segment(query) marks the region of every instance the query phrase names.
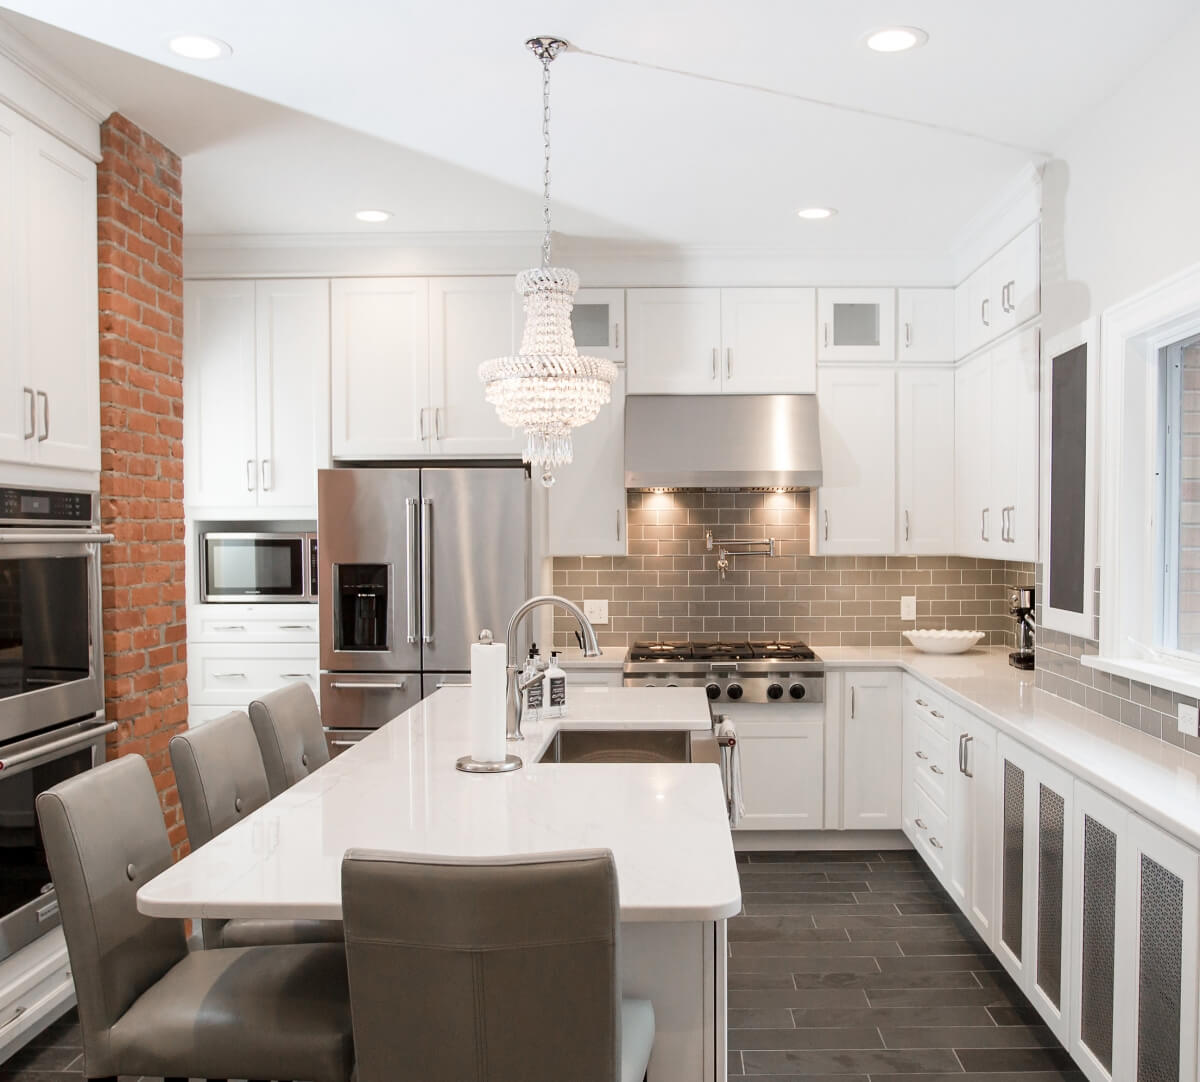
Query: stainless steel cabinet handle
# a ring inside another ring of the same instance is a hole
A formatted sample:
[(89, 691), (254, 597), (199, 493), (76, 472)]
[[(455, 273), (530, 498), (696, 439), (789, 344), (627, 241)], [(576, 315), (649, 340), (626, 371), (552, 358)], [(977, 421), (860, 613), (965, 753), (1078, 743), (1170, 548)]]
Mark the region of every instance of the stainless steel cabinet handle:
[(856, 711), (856, 689), (854, 685), (851, 685), (850, 690), (850, 718), (854, 720)]
[(939, 849), (943, 848), (942, 842), (941, 844), (936, 837), (931, 835), (929, 840), (932, 846)]
[(471, 682), (469, 677), (465, 677), (458, 681), (448, 680), (442, 680), (437, 682), (435, 686), (435, 690), (451, 687), (456, 688), (471, 687)]
[(261, 464), (262, 484), (263, 491), (269, 491), (272, 487), (272, 468), (269, 459), (263, 459)]
[(960, 734), (958, 749), (958, 766), (960, 773), (965, 773), (963, 757), (964, 743), (966, 734)]
[(904, 538), (907, 543), (910, 539), (910, 514), (907, 508), (904, 512)]
[(337, 690), (404, 690), (406, 686), (406, 680), (388, 682), (342, 682), (336, 681), (329, 683), (331, 688)]
[(1013, 523), (1015, 508), (1014, 504), (1002, 509), (1003, 521), (1002, 536), (1002, 540), (1007, 543), (1015, 543)]
[(17, 1006), (11, 1017), (1, 1024), (0, 1025), (0, 1032), (18, 1020), (26, 1012), (27, 1008), (24, 1006)]
[(246, 465), (247, 491), (255, 491), (256, 475), (254, 465), (254, 461), (251, 459), (247, 459)]
[(944, 771), (939, 767), (935, 764), (930, 766), (931, 772), (937, 775), (943, 775)]
[(713, 347), (712, 354), (712, 371), (711, 378), (715, 381), (718, 377), (718, 355), (719, 351), (717, 347)]
[(42, 403), (42, 432), (37, 438), (38, 442), (43, 442), (47, 440), (49, 436), (50, 427), (49, 412), (49, 397), (47, 393), (43, 391), (36, 391), (36, 397), (41, 399)]
[(33, 389), (26, 386), (23, 390), (26, 399), (28, 424), (23, 437), (28, 440), (34, 438), (36, 426), (35, 413), (35, 395)]
[(24, 763), (55, 755), (72, 747), (93, 742), (100, 736), (116, 731), (118, 724), (114, 721), (30, 749), (0, 758), (0, 771), (10, 770)]
[(616, 512), (616, 539), (621, 541), (621, 523), (622, 519), (621, 510), (618, 508)]
[(969, 768), (969, 747), (974, 738), (971, 734), (964, 734), (963, 747), (963, 773), (966, 777), (973, 778), (974, 774)]
[(246, 674), (242, 672), (228, 672), (226, 673), (214, 673), (213, 676), (216, 679), (246, 679)]
[(311, 631), (315, 630), (315, 626), (311, 624), (281, 624), (279, 626), (280, 630), (302, 630)]
[(614, 322), (613, 327), (613, 349), (620, 349), (620, 322)]
[(823, 346), (828, 349), (829, 346), (829, 323), (825, 322), (823, 325)]
[(434, 409), (434, 436), (435, 440), (440, 440), (444, 438), (443, 427), (444, 410), (441, 406)]
[(362, 741), (354, 740), (330, 740), (329, 743), (332, 747), (338, 747), (347, 748), (355, 746)]
[(927, 760), (928, 758), (927, 754), (922, 751), (918, 750), (915, 752), (916, 758), (923, 760)]
[(987, 530), (989, 509), (983, 508), (981, 511), (981, 539), (985, 542), (989, 541)]
[(922, 707), (926, 707), (928, 706), (927, 702), (919, 698), (915, 700), (916, 704)]
[(732, 377), (732, 351), (731, 347), (726, 347), (726, 378), (728, 379)]
[(426, 408), (422, 408), (418, 410), (419, 433), (419, 439), (423, 441), (427, 439), (426, 426)]
[(279, 674), (282, 678), (291, 679), (308, 679), (310, 680), (314, 678), (312, 673), (304, 672), (298, 672), (288, 673), (287, 672)]
[(432, 556), (433, 550), (431, 541), (433, 500), (429, 497), (423, 497), (421, 501), (421, 596), (420, 600), (422, 639), (425, 644), (431, 644), (433, 640), (433, 619), (431, 598), (432, 594)]
[(226, 632), (239, 631), (246, 631), (247, 629), (245, 625), (229, 624), (231, 625), (214, 625), (213, 630), (216, 631)]
[(931, 715), (936, 718), (943, 719), (944, 715), (936, 710), (931, 710)]
[(1010, 313), (1016, 311), (1016, 305), (1012, 298), (1012, 292), (1015, 286), (1015, 280), (1010, 280), (1003, 288), (1004, 311)]
[(911, 322), (905, 322), (904, 327), (904, 343), (906, 347), (911, 347), (912, 343), (912, 326)]
[(827, 509), (824, 512), (824, 539), (829, 541), (830, 534), (829, 513)]
[(985, 327), (990, 327), (990, 322), (988, 316), (988, 311), (990, 304), (990, 298), (984, 298), (981, 303), (981, 321)]
[(410, 644), (414, 644), (418, 641), (417, 624), (417, 498), (407, 498), (405, 502), (406, 506), (406, 585), (407, 623), (406, 641)]
[(926, 830), (927, 826), (921, 818), (917, 817), (914, 821), (915, 825), (922, 830)]

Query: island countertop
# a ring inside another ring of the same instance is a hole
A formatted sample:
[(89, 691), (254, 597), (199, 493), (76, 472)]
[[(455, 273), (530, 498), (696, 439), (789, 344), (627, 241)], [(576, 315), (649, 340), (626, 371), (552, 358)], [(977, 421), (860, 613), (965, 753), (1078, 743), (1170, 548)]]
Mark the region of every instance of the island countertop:
[(139, 910), (153, 916), (340, 919), (340, 864), (346, 848), (371, 848), (435, 856), (498, 856), (599, 847), (614, 851), (623, 922), (720, 921), (740, 911), (740, 888), (718, 766), (711, 764), (540, 764), (536, 762), (559, 728), (709, 730), (708, 702), (702, 689), (575, 688), (572, 692), (569, 717), (526, 724), (526, 740), (509, 746), (526, 761), (523, 769), (500, 775), (469, 775), (455, 770), (455, 760), (469, 751), (470, 687), (447, 687), (427, 698), (142, 887), (138, 894)]

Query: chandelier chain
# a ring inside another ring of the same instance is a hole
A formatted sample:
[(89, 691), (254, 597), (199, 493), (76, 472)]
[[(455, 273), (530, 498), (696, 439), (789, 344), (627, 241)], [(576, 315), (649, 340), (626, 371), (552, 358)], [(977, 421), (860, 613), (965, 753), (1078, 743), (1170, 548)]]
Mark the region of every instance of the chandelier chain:
[(543, 107), (542, 130), (544, 150), (543, 198), (544, 235), (542, 245), (542, 255), (541, 264), (543, 268), (550, 266), (551, 245), (550, 168), (551, 151), (550, 130), (550, 63), (553, 58), (549, 53), (542, 58), (543, 74), (542, 84), (543, 96)]

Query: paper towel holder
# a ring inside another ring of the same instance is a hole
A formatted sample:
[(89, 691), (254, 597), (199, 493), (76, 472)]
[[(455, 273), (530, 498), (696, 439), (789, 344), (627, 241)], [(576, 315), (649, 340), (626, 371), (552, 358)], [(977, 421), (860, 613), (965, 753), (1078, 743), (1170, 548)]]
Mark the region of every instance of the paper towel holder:
[[(513, 771), (523, 766), (523, 761), (519, 756), (510, 753), (505, 755), (504, 759), (496, 761), (482, 761), (474, 759), (470, 754), (456, 760), (456, 769), (470, 774), (479, 774), (502, 773)], [(494, 640), (490, 630), (485, 629), (480, 634), (479, 642), (490, 643)]]

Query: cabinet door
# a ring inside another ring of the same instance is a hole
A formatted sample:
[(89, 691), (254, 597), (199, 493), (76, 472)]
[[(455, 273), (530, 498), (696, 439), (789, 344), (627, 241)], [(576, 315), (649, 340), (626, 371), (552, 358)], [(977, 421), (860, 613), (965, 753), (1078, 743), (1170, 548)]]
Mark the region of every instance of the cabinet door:
[(970, 291), (968, 281), (963, 281), (954, 290), (954, 332), (955, 360), (961, 359), (971, 352), (974, 347), (972, 343), (973, 336), (971, 324)]
[(1008, 339), (993, 351), (988, 422), (991, 428), (991, 499), (992, 517), (988, 554), (1001, 559), (1032, 561), (1037, 559), (1038, 513), (1038, 457), (1040, 382), (1039, 331), (1035, 328)]
[(628, 392), (676, 394), (717, 393), (721, 390), (720, 346), (721, 340), (721, 291), (717, 289), (635, 289), (626, 291), (628, 319)]
[(736, 721), (744, 796), (745, 812), (739, 823), (739, 829), (821, 829), (823, 825), (823, 722), (786, 722), (747, 720), (740, 717)]
[(991, 946), (995, 938), (996, 854), (995, 844), (996, 826), (995, 774), (996, 736), (993, 728), (968, 713), (955, 711), (952, 728), (958, 757), (951, 785), (950, 893), (986, 943)]
[(626, 495), (624, 484), (624, 369), (619, 369), (619, 375), (612, 388), (612, 400), (594, 421), (573, 431), (574, 462), (556, 472), (556, 482), (548, 494), (548, 555), (625, 555), (627, 550), (625, 515)]
[(1016, 745), (1001, 738), (999, 742), (998, 771), (1000, 820), (999, 825), (999, 924), (995, 950), (1002, 963), (1023, 987), (1026, 983), (1026, 944), (1030, 931), (1027, 927), (1026, 871), (1028, 838), (1026, 823), (1028, 808), (1027, 792), (1032, 791), (1037, 782), (1028, 776), (1027, 764), (1023, 760)]
[(22, 269), (25, 249), (23, 222), (24, 174), (21, 164), (28, 125), (15, 113), (0, 105), (0, 461), (26, 462), (30, 454), (35, 433), (33, 416), (35, 405), (32, 388), (26, 390), (26, 354), (19, 333), (24, 305), (18, 294), (23, 282)]
[(896, 360), (896, 299), (894, 289), (858, 288), (854, 289), (818, 289), (818, 310), (819, 338), (817, 356), (820, 361), (865, 361), (869, 362), (892, 361)]
[(625, 291), (621, 289), (585, 289), (576, 292), (571, 317), (572, 327), (578, 351), (582, 354), (621, 363), (625, 361)]
[(844, 688), (842, 746), (842, 828), (847, 829), (899, 829), (902, 824), (902, 800), (903, 744), (899, 673), (895, 672), (846, 673)]
[(921, 288), (917, 289), (899, 289), (898, 294), (898, 358), (901, 362), (950, 363), (955, 359), (955, 291), (947, 288)]
[(818, 398), (823, 480), (818, 494), (817, 551), (824, 554), (893, 554), (895, 550), (895, 375), (892, 369), (862, 367), (822, 367), (818, 374)]
[(332, 452), (334, 458), (363, 459), (418, 455), (428, 450), (433, 421), (429, 404), (428, 345), (428, 281), (423, 279), (335, 279), (331, 284), (331, 368)]
[(187, 281), (185, 288), (184, 392), (185, 498), (190, 507), (237, 508), (256, 506), (259, 478), (256, 436), (255, 283), (248, 281)]
[(897, 429), (898, 445), (897, 492), (899, 550), (906, 553), (945, 553), (954, 551), (955, 529), (954, 503), (955, 499), (955, 375), (952, 369), (917, 368), (900, 370), (898, 374)]
[(519, 332), (515, 325), (512, 282), (509, 278), (482, 277), (433, 279), (429, 284), (429, 364), (432, 416), (430, 434), (433, 454), (460, 457), (519, 455), (524, 444), (524, 433), (501, 424), (493, 405), (487, 402), (478, 373), (479, 365), (486, 360), (514, 353)]
[(39, 464), (71, 469), (100, 470), (99, 401), (99, 335), (97, 311), (97, 216), (95, 164), (42, 130), (30, 126), (31, 150), (28, 163), (28, 351), (31, 383), (36, 395), (36, 459)]
[(998, 333), (1020, 325), (1038, 314), (1040, 310), (1040, 260), (1039, 227), (1035, 222), (1006, 245), (993, 259), (992, 272), (993, 282), (992, 293), (994, 302), (998, 307)]
[(956, 552), (968, 556), (987, 555), (992, 537), (999, 538), (991, 505), (991, 355), (984, 354), (961, 365), (955, 372), (955, 401), (954, 410), (955, 432), (955, 482)]
[(317, 470), (329, 466), (329, 281), (296, 279), (255, 283), (257, 435), (260, 506), (297, 509), (315, 514), (317, 502)]
[(816, 391), (815, 338), (815, 290), (800, 288), (722, 289), (722, 386), (726, 393), (812, 393)]
[(994, 340), (999, 332), (998, 322), (1002, 314), (992, 294), (993, 276), (993, 267), (990, 262), (977, 269), (967, 280), (967, 352), (973, 352)]

